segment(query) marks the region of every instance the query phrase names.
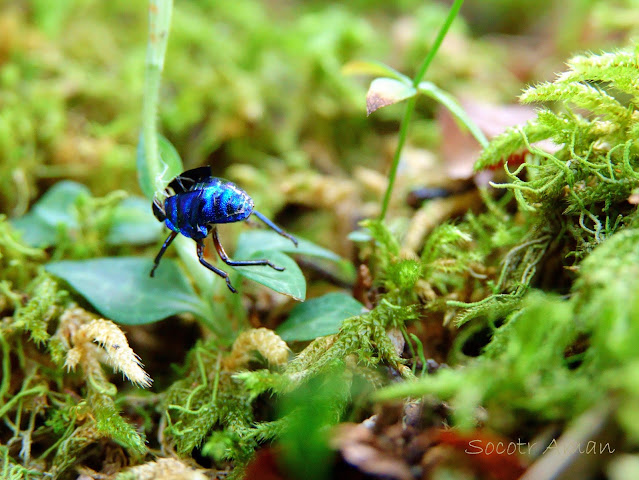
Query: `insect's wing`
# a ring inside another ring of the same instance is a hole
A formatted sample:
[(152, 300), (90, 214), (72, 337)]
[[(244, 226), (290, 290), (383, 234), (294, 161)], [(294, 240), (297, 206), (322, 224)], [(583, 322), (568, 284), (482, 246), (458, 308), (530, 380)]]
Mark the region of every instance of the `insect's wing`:
[(191, 191), (198, 184), (210, 182), (213, 178), (210, 166), (205, 166), (186, 171), (177, 176), (169, 183), (168, 188), (172, 190), (174, 195)]

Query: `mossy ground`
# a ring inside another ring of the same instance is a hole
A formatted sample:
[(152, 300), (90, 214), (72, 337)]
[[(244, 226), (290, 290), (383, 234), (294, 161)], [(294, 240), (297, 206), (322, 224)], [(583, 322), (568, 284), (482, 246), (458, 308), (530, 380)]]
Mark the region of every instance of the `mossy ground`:
[[(159, 106), (160, 129), (182, 155), (186, 169), (210, 163), (215, 173), (240, 183), (267, 214), (293, 232), (329, 248), (353, 262), (359, 274), (354, 282), (316, 262), (304, 264), (310, 298), (341, 288), (352, 293), (368, 310), (345, 320), (338, 334), (288, 345), (270, 331), (288, 317), (293, 301), (251, 284), (241, 296), (220, 295), (213, 315), (227, 326), (221, 339), (187, 314), (150, 325), (123, 328), (154, 381), (151, 390), (139, 390), (100, 365), (109, 362), (131, 379), (142, 379), (134, 355), (124, 358), (116, 325), (96, 322), (90, 304), (42, 269), (51, 260), (127, 255), (152, 257), (160, 245), (138, 246), (107, 241), (116, 206), (127, 195), (139, 193), (135, 161), (142, 103), (147, 9), (131, 2), (29, 2), (5, 1), (0, 10), (0, 343), (2, 370), (0, 385), (0, 477), (13, 480), (37, 478), (211, 478), (218, 472), (260, 471), (251, 461), (258, 449), (263, 468), (285, 469), (292, 478), (327, 478), (345, 471), (345, 460), (365, 474), (415, 478), (512, 478), (550, 457), (528, 452), (514, 468), (503, 454), (481, 462), (464, 455), (460, 445), (491, 439), (552, 444), (567, 438), (610, 444), (618, 455), (587, 465), (613, 479), (639, 476), (639, 397), (639, 226), (635, 207), (639, 200), (639, 52), (631, 41), (637, 29), (632, 3), (572, 2), (558, 6), (550, 2), (468, 2), (427, 74), (429, 80), (455, 95), (494, 104), (513, 103), (516, 97), (541, 109), (466, 161), (481, 173), (493, 166), (492, 183), (481, 189), (449, 179), (444, 152), (453, 142), (434, 101), (419, 101), (386, 222), (377, 221), (402, 108), (389, 107), (365, 118), (365, 82), (344, 74), (342, 66), (355, 59), (381, 59), (406, 74), (414, 73), (448, 11), (439, 2), (325, 2), (177, 2), (175, 6)], [(28, 247), (9, 220), (23, 216), (50, 186), (65, 178), (86, 184), (92, 192), (74, 201), (74, 229), (58, 228), (52, 247)], [(399, 468), (381, 472), (374, 461), (354, 461), (348, 450), (359, 443), (342, 432), (377, 412), (368, 446)], [(412, 209), (405, 200), (409, 191), (426, 185), (448, 188), (453, 194)], [(602, 426), (598, 431), (576, 428), (593, 415)], [(242, 226), (230, 225), (227, 234), (234, 239)], [(100, 333), (88, 337), (92, 325), (102, 325)], [(408, 411), (419, 404), (418, 421)], [(450, 425), (457, 438), (441, 434)], [(411, 439), (422, 447), (407, 451)], [(402, 441), (392, 429), (402, 427)]]

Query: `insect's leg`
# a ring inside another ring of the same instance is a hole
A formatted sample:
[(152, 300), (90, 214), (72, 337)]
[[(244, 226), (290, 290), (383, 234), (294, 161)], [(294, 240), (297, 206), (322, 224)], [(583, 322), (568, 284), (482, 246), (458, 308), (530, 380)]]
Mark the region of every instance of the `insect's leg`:
[(257, 211), (253, 210), (253, 214), (261, 220), (268, 226), (275, 231), (280, 235), (289, 239), (293, 242), (296, 247), (298, 243), (296, 238), (288, 233), (284, 231), (261, 213)]
[(231, 266), (249, 266), (262, 265), (269, 266), (274, 269), (278, 271), (284, 271), (284, 267), (279, 267), (275, 265), (270, 261), (265, 259), (252, 260), (240, 261), (234, 261), (229, 258), (222, 246), (219, 240), (218, 233), (216, 227), (213, 230), (213, 241), (216, 249), (221, 259), (227, 264)]
[(197, 255), (201, 264), (215, 273), (221, 277), (225, 279), (227, 285), (230, 291), (234, 293), (237, 293), (235, 288), (231, 284), (228, 273), (222, 270), (215, 267), (207, 262), (203, 257), (204, 249), (204, 244), (200, 239), (197, 243)]
[(175, 238), (179, 232), (172, 231), (163, 244), (159, 252), (155, 258), (153, 266), (150, 272), (150, 277), (154, 276), (155, 271), (159, 265), (161, 259), (166, 250), (171, 243)]

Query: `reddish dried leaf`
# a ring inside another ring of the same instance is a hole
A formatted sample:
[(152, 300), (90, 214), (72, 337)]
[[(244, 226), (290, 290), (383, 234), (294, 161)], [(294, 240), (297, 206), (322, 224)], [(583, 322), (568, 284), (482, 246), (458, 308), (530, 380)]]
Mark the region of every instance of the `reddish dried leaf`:
[[(436, 116), (442, 131), (441, 151), (447, 166), (448, 173), (451, 178), (470, 178), (473, 174), (473, 166), (482, 149), (472, 135), (460, 128), (452, 114), (446, 108), (440, 107)], [(536, 117), (534, 108), (529, 106), (515, 105), (497, 105), (470, 100), (466, 100), (461, 102), (464, 109), (469, 117), (473, 120), (489, 140), (504, 132), (508, 127), (523, 124)], [(539, 147), (551, 152), (557, 148), (550, 142), (545, 142)], [(514, 156), (523, 160), (524, 154)]]
[(263, 448), (258, 451), (253, 459), (247, 466), (244, 477), (245, 480), (287, 480), (286, 476), (282, 474), (279, 468), (277, 460), (277, 455), (275, 449), (271, 448)]
[(497, 480), (516, 480), (524, 473), (526, 468), (521, 457), (518, 453), (518, 445), (506, 438), (481, 430), (464, 433), (450, 429), (448, 430), (440, 430), (438, 437), (439, 443), (454, 447), (457, 451), (464, 453), (469, 462), (479, 473), (490, 475)]

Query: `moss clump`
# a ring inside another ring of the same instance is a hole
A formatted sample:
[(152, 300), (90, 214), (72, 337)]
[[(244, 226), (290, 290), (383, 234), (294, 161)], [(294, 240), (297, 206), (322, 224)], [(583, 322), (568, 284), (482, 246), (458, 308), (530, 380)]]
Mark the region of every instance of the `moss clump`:
[[(536, 119), (493, 140), (477, 162), (477, 170), (503, 161), (508, 183), (493, 183), (493, 187), (506, 190), (516, 200), (518, 225), (525, 226), (524, 233), (507, 253), (496, 256), (503, 267), (493, 295), (472, 304), (448, 301), (448, 305), (466, 309), (458, 319), (461, 323), (471, 320), (491, 326), (491, 338), (478, 357), (463, 369), (443, 370), (435, 376), (389, 388), (379, 394), (378, 399), (433, 394), (452, 403), (456, 425), (471, 428), (481, 422), (505, 432), (521, 431), (524, 422), (568, 421), (607, 398), (615, 397), (620, 402), (617, 416), (626, 434), (636, 442), (639, 423), (629, 406), (636, 403), (636, 375), (629, 373), (636, 362), (636, 328), (639, 312), (635, 298), (638, 291), (636, 209), (630, 197), (639, 185), (636, 139), (639, 98), (635, 80), (639, 57), (635, 47), (609, 54), (576, 57), (568, 63), (570, 70), (553, 82), (529, 88), (523, 95), (522, 101), (561, 101), (565, 111), (540, 110)], [(507, 159), (522, 149), (527, 149), (526, 161), (517, 168), (509, 167)], [(552, 139), (554, 153), (549, 152), (531, 143)], [(488, 251), (479, 249), (485, 267), (499, 250)], [(569, 110), (570, 103), (591, 111), (583, 116)], [(462, 229), (478, 223), (473, 215), (458, 225)], [(485, 415), (479, 415), (479, 406), (486, 408)], [(567, 293), (563, 298), (552, 291)], [(481, 235), (472, 238), (481, 243)]]

